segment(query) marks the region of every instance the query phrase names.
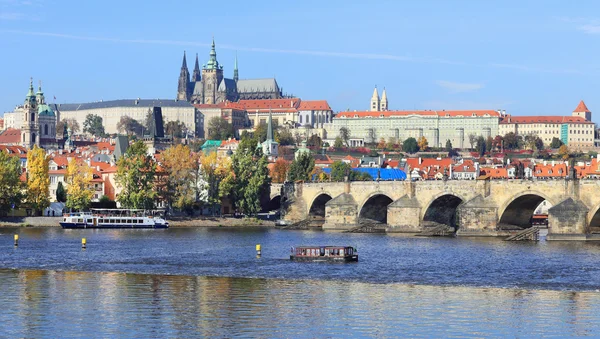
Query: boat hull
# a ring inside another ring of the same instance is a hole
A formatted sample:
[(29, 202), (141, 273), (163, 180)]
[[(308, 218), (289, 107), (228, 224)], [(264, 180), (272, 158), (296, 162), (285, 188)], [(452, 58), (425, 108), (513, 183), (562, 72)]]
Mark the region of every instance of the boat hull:
[(303, 262), (358, 262), (358, 255), (351, 255), (342, 257), (328, 256), (300, 256), (290, 255), (290, 260), (294, 261)]
[(65, 229), (126, 229), (164, 229), (168, 228), (168, 224), (143, 225), (143, 224), (128, 225), (124, 224), (113, 224), (91, 225), (87, 225), (83, 223), (60, 222), (61, 227)]

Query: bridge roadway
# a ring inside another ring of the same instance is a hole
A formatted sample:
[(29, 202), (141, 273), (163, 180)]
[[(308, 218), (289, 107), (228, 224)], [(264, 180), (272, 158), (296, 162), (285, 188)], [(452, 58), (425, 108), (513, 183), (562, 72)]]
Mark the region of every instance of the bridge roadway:
[(547, 240), (591, 240), (596, 238), (592, 233), (600, 228), (600, 180), (523, 180), (519, 179), (497, 180), (482, 180), (347, 182), (293, 183), (272, 186), (271, 199), (280, 201), (281, 211), (284, 219), (293, 222), (309, 219), (321, 220), (325, 229), (350, 229), (360, 224), (362, 220), (372, 220), (385, 224), (387, 232), (419, 233), (428, 225), (445, 224), (457, 229), (457, 236), (505, 236), (512, 230), (530, 227), (533, 212), (543, 200), (547, 200), (553, 207), (549, 209), (548, 216), (549, 227)]

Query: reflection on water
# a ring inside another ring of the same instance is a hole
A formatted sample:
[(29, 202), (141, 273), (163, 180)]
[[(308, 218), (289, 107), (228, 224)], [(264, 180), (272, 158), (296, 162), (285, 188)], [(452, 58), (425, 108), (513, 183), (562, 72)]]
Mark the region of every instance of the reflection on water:
[(0, 297), (0, 320), (3, 325), (0, 331), (1, 337), (134, 337), (138, 338), (159, 337), (342, 337), (346, 336), (408, 337), (495, 337), (588, 336), (597, 334), (600, 329), (600, 294), (593, 292), (577, 292), (461, 287), (449, 287), (326, 281), (201, 277), (89, 272), (68, 272), (29, 270), (0, 270), (2, 293)]

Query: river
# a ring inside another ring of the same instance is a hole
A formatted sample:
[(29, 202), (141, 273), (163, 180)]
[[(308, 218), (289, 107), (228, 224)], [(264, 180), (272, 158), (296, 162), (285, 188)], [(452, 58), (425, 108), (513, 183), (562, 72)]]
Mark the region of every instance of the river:
[[(600, 336), (600, 242), (507, 242), (491, 238), (425, 238), (396, 235), (354, 234), (305, 231), (283, 231), (271, 229), (187, 228), (160, 230), (64, 230), (57, 228), (0, 228), (0, 322), (0, 337), (64, 338), (69, 337), (295, 337), (481, 337)], [(300, 244), (351, 245), (358, 249), (360, 262), (345, 264), (289, 262), (289, 248)], [(255, 244), (262, 244), (262, 257), (256, 258)], [(19, 247), (13, 247), (13, 236), (19, 233)], [(81, 249), (81, 237), (87, 237), (87, 249)]]

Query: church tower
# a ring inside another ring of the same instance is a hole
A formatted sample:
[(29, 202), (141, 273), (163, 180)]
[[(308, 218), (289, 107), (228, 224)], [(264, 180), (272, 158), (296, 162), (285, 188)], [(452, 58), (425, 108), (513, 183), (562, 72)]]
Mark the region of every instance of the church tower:
[(592, 114), (590, 110), (588, 109), (583, 100), (580, 101), (580, 102), (574, 111), (573, 110), (572, 116), (577, 117), (581, 117), (588, 121), (591, 121), (591, 116)]
[(379, 111), (380, 109), (380, 99), (378, 94), (377, 87), (375, 87), (371, 100), (370, 111)]
[[(28, 93), (25, 99), (23, 109), (23, 113), (21, 131), (21, 143), (24, 148), (31, 149), (35, 145), (39, 145), (39, 137), (37, 134), (38, 129), (37, 116), (37, 100), (33, 87), (32, 79), (30, 79), (30, 84)], [(43, 101), (43, 94), (41, 98)]]
[(189, 92), (190, 86), (189, 84), (190, 80), (190, 76), (189, 71), (187, 67), (186, 55), (184, 50), (184, 55), (178, 83), (178, 89), (177, 100), (188, 101), (190, 97), (190, 90)]
[(380, 106), (380, 110), (383, 111), (387, 111), (388, 109), (388, 102), (387, 98), (386, 91), (385, 87), (384, 87), (381, 98)]
[(236, 53), (234, 65), (234, 70), (233, 79), (237, 84), (237, 82), (239, 79), (238, 66), (237, 53)]
[(192, 77), (192, 81), (193, 83), (201, 81), (201, 73), (199, 65), (198, 56), (197, 52), (196, 55), (195, 64)]
[(217, 104), (217, 94), (218, 88), (220, 84), (223, 79), (223, 68), (219, 64), (216, 57), (215, 43), (213, 38), (209, 59), (206, 65), (203, 67), (202, 72), (204, 99), (204, 104)]

